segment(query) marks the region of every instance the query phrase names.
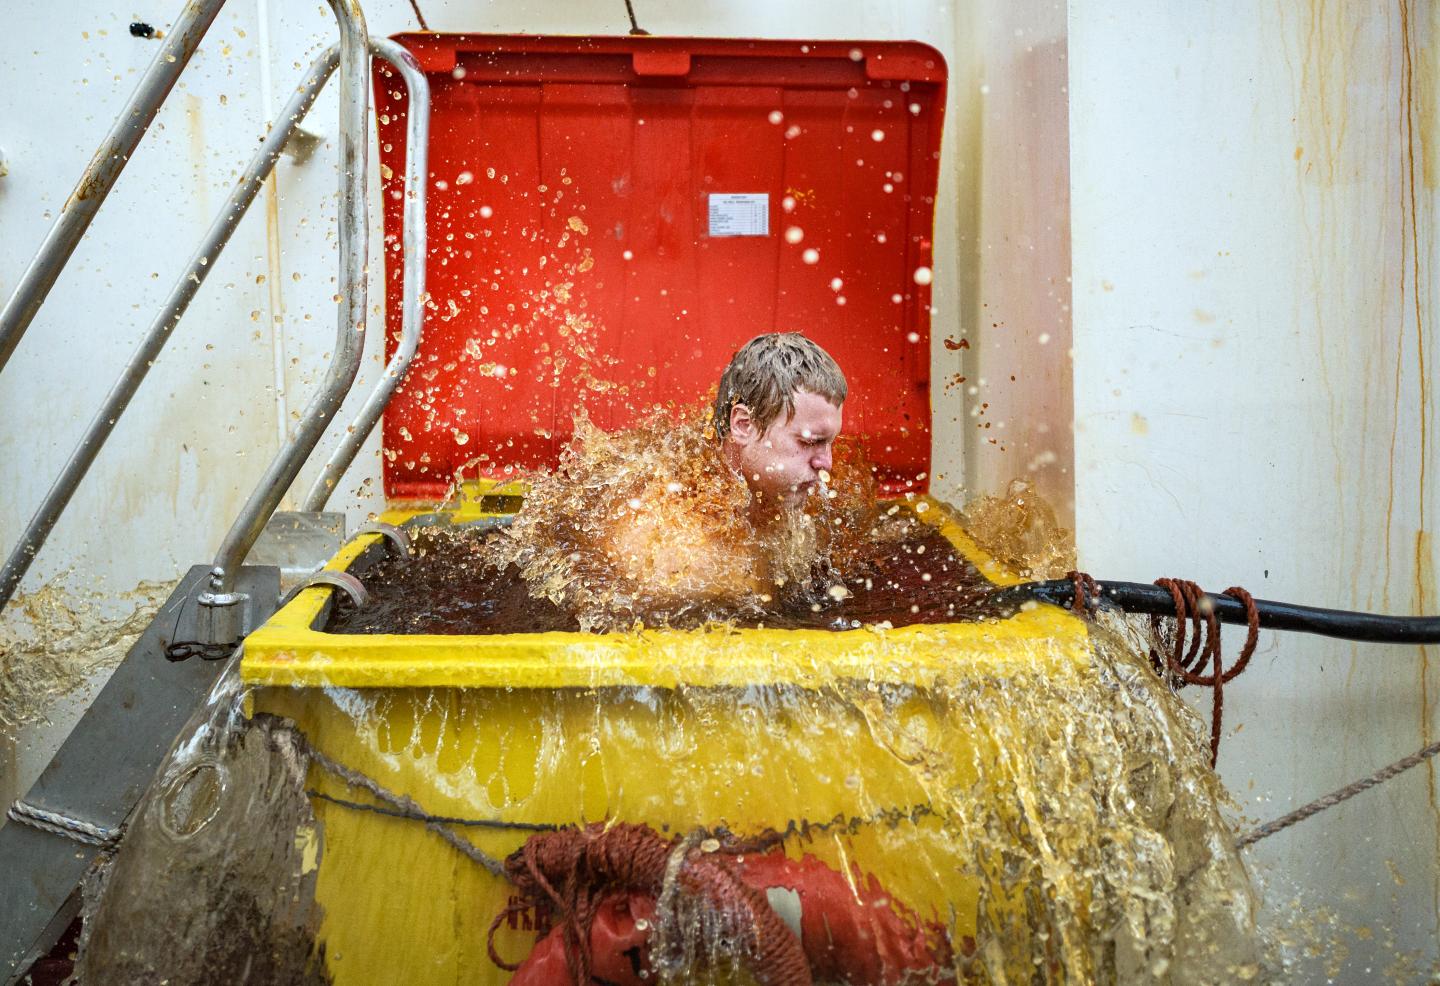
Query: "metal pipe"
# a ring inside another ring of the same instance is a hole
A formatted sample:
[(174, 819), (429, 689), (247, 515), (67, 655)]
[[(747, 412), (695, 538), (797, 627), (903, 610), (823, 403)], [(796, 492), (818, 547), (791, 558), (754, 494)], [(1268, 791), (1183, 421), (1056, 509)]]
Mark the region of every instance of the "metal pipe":
[[(1261, 628), (1309, 633), (1354, 641), (1405, 644), (1440, 644), (1440, 616), (1396, 616), (1328, 609), (1257, 598), (1255, 602)], [(1175, 602), (1167, 589), (1151, 584), (1105, 581), (1100, 583), (1100, 601), (1129, 613), (1144, 613), (1157, 616), (1175, 616)], [(1073, 581), (1065, 579), (1020, 584), (1000, 589), (991, 596), (991, 601), (1002, 609), (1014, 609), (1031, 599), (1069, 608), (1075, 592)], [(1219, 593), (1206, 595), (1220, 623), (1246, 625), (1246, 608), (1240, 600)]]
[(217, 595), (228, 595), (246, 555), (339, 408), (358, 371), (362, 355), (366, 324), (366, 268), (369, 230), (366, 179), (368, 161), (369, 45), (363, 14), (355, 0), (328, 0), (340, 24), (340, 184), (338, 208), (339, 248), (339, 306), (336, 344), (322, 388), (311, 400), (289, 442), (276, 455), (223, 540), (214, 563), (210, 590)]
[(381, 378), (351, 425), (347, 429), (304, 500), (302, 510), (320, 512), (373, 429), (408, 370), (417, 349), (423, 325), (426, 251), (426, 194), (430, 113), (428, 79), (409, 50), (388, 39), (370, 38), (371, 52), (391, 63), (399, 72), (408, 90), (405, 195), (402, 242), (403, 258), (402, 332), (398, 347)]
[(0, 572), (0, 609), (8, 602), (113, 429), (203, 283), (267, 176), (273, 169), (288, 138), (306, 114), (336, 68), (339, 47), (332, 46), (312, 63), (310, 70), (251, 159), (181, 276), (174, 284), (163, 307), (94, 418), (60, 474), (51, 487)]
[(224, 0), (188, 0), (136, 88), (67, 199), (57, 219), (0, 313), (0, 372), (4, 368), (59, 275), (182, 72), (223, 5)]

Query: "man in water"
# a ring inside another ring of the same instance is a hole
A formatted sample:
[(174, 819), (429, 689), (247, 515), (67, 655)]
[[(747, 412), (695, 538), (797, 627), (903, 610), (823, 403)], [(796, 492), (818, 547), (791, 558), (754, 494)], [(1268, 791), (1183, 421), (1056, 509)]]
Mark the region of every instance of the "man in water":
[(836, 362), (816, 344), (795, 333), (758, 336), (741, 348), (723, 374), (713, 412), (713, 432), (693, 417), (679, 423), (662, 418), (608, 434), (584, 422), (555, 472), (538, 478), (503, 542), (504, 559), (518, 565), (533, 592), (566, 607), (587, 631), (663, 623), (682, 612), (692, 619), (721, 619), (810, 577), (817, 550), (817, 523), (806, 513), (782, 508), (799, 505), (833, 466), (832, 447), (840, 428), (847, 383)]
[(714, 428), (726, 463), (745, 480), (752, 494), (752, 508), (764, 515), (801, 502), (831, 470), (833, 444), (841, 429), (842, 407), (848, 391), (847, 381), (835, 360), (814, 342), (797, 333), (775, 333), (758, 336), (741, 347), (722, 374), (713, 413)]

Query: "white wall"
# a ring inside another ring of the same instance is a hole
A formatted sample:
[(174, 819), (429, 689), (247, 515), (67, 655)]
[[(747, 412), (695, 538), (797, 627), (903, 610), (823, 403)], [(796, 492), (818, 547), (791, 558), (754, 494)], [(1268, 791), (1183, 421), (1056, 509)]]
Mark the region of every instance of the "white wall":
[(945, 428), (938, 441), (952, 444), (964, 461), (964, 481), (970, 493), (993, 493), (1018, 476), (1033, 480), (1067, 527), (1073, 523), (1070, 273), (1070, 204), (1066, 8), (1055, 0), (1018, 4), (992, 0), (959, 5), (956, 29), (958, 56), (952, 66), (955, 154), (946, 175), (959, 185), (956, 269), (960, 280), (960, 334), (953, 342), (966, 346), (960, 372), (937, 382), (936, 417)]
[[(1237, 583), (1263, 597), (1403, 614), (1437, 610), (1432, 526), (1440, 516), (1434, 371), (1436, 26), (1436, 5), (1407, 4), (1188, 4), (1070, 0), (1075, 452), (1081, 566), (1100, 577), (1145, 581), (1176, 574), (1218, 589)], [(1434, 740), (1439, 679), (1426, 649), (1356, 645), (1267, 632), (1252, 670), (1228, 687), (1221, 775), (1251, 817), (1266, 821)], [(1436, 780), (1432, 764), (1263, 843), (1250, 854), (1271, 873), (1280, 902), (1302, 887), (1309, 914), (1333, 907), (1349, 927), (1370, 926), (1374, 940), (1344, 936), (1352, 953), (1340, 982), (1372, 981), (1397, 949), (1418, 949), (1429, 966), (1440, 926)]]

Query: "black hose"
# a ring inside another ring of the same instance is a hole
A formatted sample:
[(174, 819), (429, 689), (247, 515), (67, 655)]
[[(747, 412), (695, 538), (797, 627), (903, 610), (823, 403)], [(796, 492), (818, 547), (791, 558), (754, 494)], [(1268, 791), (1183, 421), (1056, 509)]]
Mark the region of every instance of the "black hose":
[[(1302, 632), (1355, 641), (1403, 644), (1440, 644), (1440, 616), (1404, 617), (1319, 608), (1269, 600), (1255, 599), (1261, 628)], [(1174, 616), (1175, 604), (1169, 591), (1157, 585), (1127, 582), (1100, 582), (1101, 602), (1129, 613)], [(991, 599), (1005, 610), (1016, 610), (1025, 602), (1036, 601), (1069, 608), (1075, 592), (1074, 584), (1069, 578), (1021, 584), (1001, 589)], [(1209, 598), (1221, 623), (1244, 625), (1247, 621), (1246, 609), (1240, 601), (1224, 594), (1209, 594)]]

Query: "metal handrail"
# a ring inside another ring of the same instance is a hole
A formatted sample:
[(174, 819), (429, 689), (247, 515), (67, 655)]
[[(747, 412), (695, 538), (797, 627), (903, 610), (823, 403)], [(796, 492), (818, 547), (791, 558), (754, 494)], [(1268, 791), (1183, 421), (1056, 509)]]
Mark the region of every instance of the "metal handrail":
[(0, 313), (0, 371), (2, 371), (64, 267), (168, 95), (226, 0), (189, 0), (123, 110), (93, 156), (67, 200), (55, 222)]
[[(329, 0), (339, 16), (341, 6), (349, 7), (349, 18), (341, 18), (340, 61), (340, 190), (337, 214), (340, 264), (337, 340), (322, 388), (310, 401), (295, 432), (276, 455), (225, 536), (215, 558), (209, 593), (230, 598), (241, 563), (339, 408), (357, 375), (363, 352), (367, 312), (368, 204), (366, 200), (369, 38), (365, 30), (364, 19), (355, 0)], [(235, 606), (235, 599), (207, 601), (202, 593), (201, 605)]]
[[(342, 108), (342, 203), (348, 188), (355, 183), (355, 168), (345, 168), (343, 130), (358, 118), (361, 137), (348, 142), (359, 149), (358, 192), (360, 221), (365, 223), (363, 138), (368, 108), (367, 78), (369, 39), (365, 39), (363, 14), (354, 0), (329, 0), (341, 29), (342, 41), (320, 55), (247, 166), (149, 330), (109, 394), (0, 571), (0, 609), (8, 602), (101, 448), (183, 315), (275, 163), (284, 146), (343, 57), (346, 39), (359, 37), (359, 71), (353, 71), (352, 88), (358, 86), (362, 110), (348, 118)], [(355, 365), (358, 370), (358, 353), (363, 341), (364, 285), (364, 250), (347, 264), (344, 246), (349, 240), (343, 228), (347, 216), (342, 206), (342, 281), (359, 267), (360, 301), (360, 342), (356, 343)], [(351, 318), (349, 305), (342, 308), (342, 326)], [(342, 340), (355, 334), (341, 329)]]
[(423, 71), (411, 52), (389, 39), (371, 38), (371, 51), (387, 60), (399, 71), (409, 93), (407, 127), (405, 194), (402, 241), (403, 271), (402, 330), (398, 345), (380, 380), (341, 439), (301, 505), (304, 511), (321, 511), (385, 409), (398, 386), (404, 378), (418, 348), (424, 316), (426, 236), (426, 194), (430, 116), (429, 84)]
[(272, 171), (289, 136), (295, 131), (338, 63), (338, 47), (333, 46), (319, 56), (244, 171), (187, 266), (173, 286), (161, 310), (97, 413), (0, 571), (0, 608), (9, 600), (103, 446), (208, 275), (268, 175)]

